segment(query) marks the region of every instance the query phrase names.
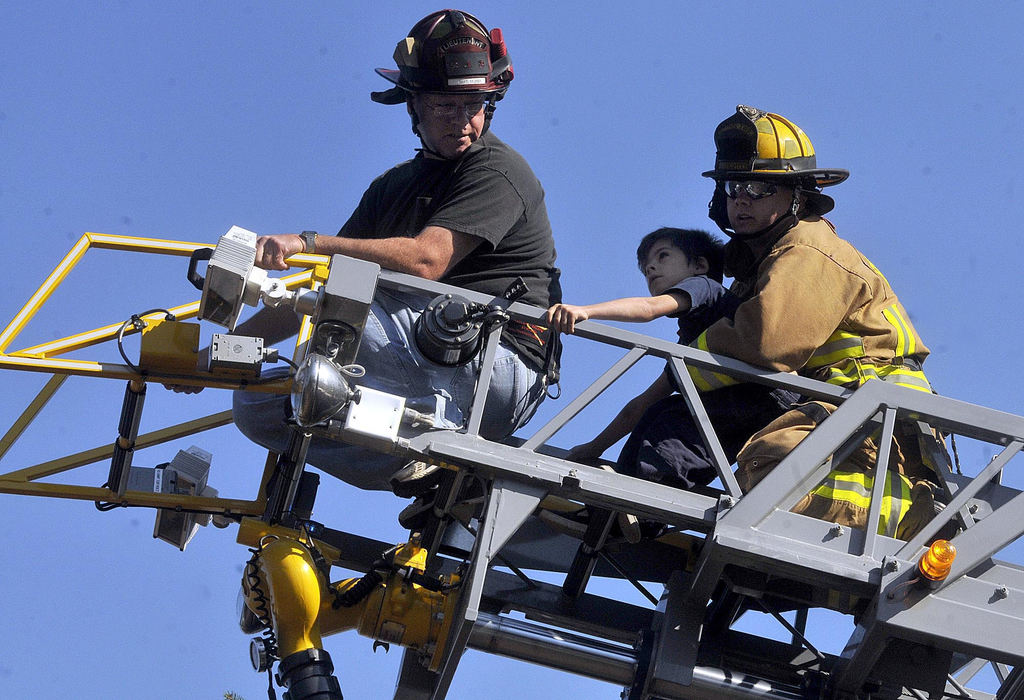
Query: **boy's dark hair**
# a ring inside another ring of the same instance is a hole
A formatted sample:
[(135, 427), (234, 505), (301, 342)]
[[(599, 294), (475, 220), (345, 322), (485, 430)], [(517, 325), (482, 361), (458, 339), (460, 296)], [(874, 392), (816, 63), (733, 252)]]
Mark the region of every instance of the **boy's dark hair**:
[(661, 240), (667, 240), (675, 246), (682, 250), (690, 261), (701, 256), (707, 261), (708, 267), (707, 276), (720, 283), (723, 281), (724, 242), (717, 237), (706, 231), (697, 229), (683, 229), (668, 227), (662, 227), (646, 235), (642, 238), (637, 250), (637, 260), (639, 268), (643, 271), (647, 256), (654, 244)]

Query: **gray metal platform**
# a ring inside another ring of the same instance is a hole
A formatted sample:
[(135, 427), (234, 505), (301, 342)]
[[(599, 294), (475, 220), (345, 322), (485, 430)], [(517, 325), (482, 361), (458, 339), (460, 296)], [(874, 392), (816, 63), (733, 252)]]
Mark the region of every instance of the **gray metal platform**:
[[(1000, 679), (1024, 661), (1024, 568), (992, 558), (1024, 533), (1024, 497), (999, 481), (1024, 443), (1024, 418), (875, 381), (851, 392), (790, 374), (769, 372), (673, 343), (590, 322), (577, 325), (577, 336), (622, 349), (622, 355), (579, 396), (568, 398), (558, 414), (514, 445), (489, 442), (469, 432), (429, 431), (400, 444), (400, 451), (460, 467), (455, 487), (472, 477), (489, 485), (485, 510), (466, 527), (445, 513), (429, 531), (437, 568), (465, 559), (469, 570), (461, 595), (459, 626), (443, 670), (431, 675), (407, 657), (395, 698), (444, 698), (465, 647), (481, 649), (598, 678), (624, 687), (627, 698), (795, 697), (993, 697), (990, 693), (967, 689), (971, 675), (988, 663)], [(567, 461), (551, 439), (640, 359), (649, 356), (665, 359), (683, 379), (688, 365), (704, 367), (748, 381), (789, 388), (840, 407), (748, 494), (741, 494), (690, 381), (681, 381), (718, 463), (721, 490), (688, 492)], [(946, 508), (909, 543), (791, 513), (789, 509), (829, 472), (826, 458), (866, 431), (892, 431), (896, 421), (916, 421), (960, 438), (989, 443), (998, 455), (976, 474), (946, 474)], [(548, 494), (662, 523), (678, 531), (676, 546), (652, 540), (633, 545), (611, 540), (593, 554), (597, 565), (574, 590), (530, 579), (530, 571), (570, 572), (581, 542), (555, 533), (533, 515)], [(803, 612), (784, 643), (732, 629), (732, 624), (748, 611), (833, 610), (857, 622), (839, 654), (819, 652), (802, 629)], [(951, 575), (934, 589), (914, 585), (916, 563), (937, 532), (953, 527), (958, 555)], [(630, 605), (589, 593), (586, 582), (593, 575), (655, 584), (657, 605)], [(441, 292), (450, 288), (394, 273), (383, 273), (380, 283)], [(542, 321), (538, 310), (513, 303), (510, 313), (523, 320)], [(1020, 682), (1015, 674), (1004, 682), (1000, 697), (1013, 697)]]

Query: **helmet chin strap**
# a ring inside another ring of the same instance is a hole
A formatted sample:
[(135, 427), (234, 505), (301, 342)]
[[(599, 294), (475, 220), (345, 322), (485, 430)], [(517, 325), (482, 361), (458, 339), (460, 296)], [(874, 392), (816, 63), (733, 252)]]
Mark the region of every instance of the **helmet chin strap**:
[(792, 211), (788, 211), (785, 215), (766, 227), (758, 231), (745, 234), (740, 234), (728, 229), (726, 232), (731, 238), (747, 241), (751, 241), (766, 236), (779, 234), (791, 228), (796, 225), (798, 218)]
[(487, 101), (484, 108), (484, 125), (481, 132), (481, 137), (488, 132), (492, 118), (496, 110), (497, 97), (495, 93), (489, 93)]

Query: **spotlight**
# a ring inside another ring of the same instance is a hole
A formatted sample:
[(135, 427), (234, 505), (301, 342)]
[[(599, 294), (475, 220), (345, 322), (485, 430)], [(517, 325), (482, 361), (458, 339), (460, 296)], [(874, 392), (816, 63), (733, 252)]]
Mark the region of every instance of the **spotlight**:
[(318, 354), (309, 354), (294, 375), (291, 399), (293, 416), (298, 424), (304, 428), (324, 423), (342, 410), (354, 397), (355, 393), (336, 365), (327, 358)]

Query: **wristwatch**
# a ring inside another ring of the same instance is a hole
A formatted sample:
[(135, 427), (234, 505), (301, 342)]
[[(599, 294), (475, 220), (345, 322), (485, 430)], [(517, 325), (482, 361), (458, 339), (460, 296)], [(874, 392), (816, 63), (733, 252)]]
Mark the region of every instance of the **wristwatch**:
[(304, 231), (299, 235), (303, 241), (304, 247), (303, 252), (309, 254), (315, 253), (316, 247), (317, 232), (313, 231)]

